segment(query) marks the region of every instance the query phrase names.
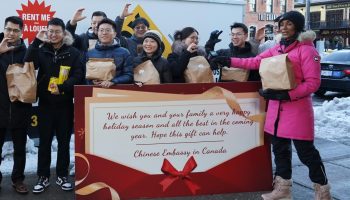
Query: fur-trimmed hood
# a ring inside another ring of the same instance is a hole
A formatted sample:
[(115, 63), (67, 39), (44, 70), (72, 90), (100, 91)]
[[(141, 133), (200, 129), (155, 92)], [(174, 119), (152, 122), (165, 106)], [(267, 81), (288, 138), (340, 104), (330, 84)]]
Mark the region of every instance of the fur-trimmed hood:
[(65, 35), (63, 39), (63, 44), (68, 45), (66, 46), (71, 46), (73, 44), (74, 40), (74, 39), (72, 35), (69, 31), (65, 30)]
[(300, 33), (298, 37), (298, 41), (303, 42), (311, 42), (309, 41), (313, 42), (316, 38), (316, 34), (315, 32), (311, 30), (306, 30), (308, 31), (302, 32)]
[[(184, 52), (183, 51), (187, 49), (187, 45), (184, 42), (177, 40), (172, 44), (172, 52), (177, 54), (180, 55)], [(198, 46), (197, 54), (201, 56), (206, 56), (206, 52), (204, 47), (202, 46)]]

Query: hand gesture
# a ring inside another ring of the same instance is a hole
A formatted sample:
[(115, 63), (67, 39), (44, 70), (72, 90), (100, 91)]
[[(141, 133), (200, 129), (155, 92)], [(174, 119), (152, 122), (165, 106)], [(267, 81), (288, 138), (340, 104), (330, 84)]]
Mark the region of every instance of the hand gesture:
[(47, 37), (47, 31), (45, 30), (40, 30), (36, 36), (36, 38), (42, 41), (43, 42), (49, 43), (50, 41)]
[(52, 83), (50, 84), (51, 94), (55, 95), (59, 95), (60, 93), (58, 87), (56, 83)]
[(70, 22), (71, 25), (76, 25), (77, 23), (78, 22), (83, 20), (87, 17), (83, 15), (83, 10), (84, 12), (85, 8), (81, 8), (77, 10), (73, 16), (73, 17)]
[(226, 66), (227, 67), (231, 67), (231, 58), (227, 56), (218, 56), (210, 60), (210, 63), (211, 67), (218, 68)]
[(290, 100), (290, 98), (289, 94), (287, 90), (280, 90), (268, 89), (262, 90), (264, 89), (259, 89), (259, 92), (260, 96), (264, 97), (264, 99), (271, 100)]
[(101, 86), (104, 88), (108, 88), (112, 86), (113, 84), (114, 86), (114, 83), (110, 81), (103, 81), (100, 83), (100, 87)]
[(129, 13), (129, 6), (132, 4), (126, 4), (120, 16), (121, 19), (123, 19), (127, 17), (128, 16), (132, 15), (134, 13)]
[(215, 44), (222, 41), (220, 40), (222, 39), (219, 39), (220, 34), (224, 31), (220, 30), (222, 31), (217, 30), (213, 30), (215, 31), (212, 31), (209, 39), (210, 40)]
[(256, 32), (255, 37), (256, 40), (260, 42), (260, 41), (264, 39), (265, 35), (265, 27), (263, 27), (259, 28)]
[(191, 53), (196, 52), (198, 48), (197, 45), (198, 44), (192, 43), (188, 46), (187, 51), (189, 51)]
[(3, 38), (3, 39), (0, 44), (0, 54), (14, 49), (14, 46), (9, 47), (8, 44), (8, 40), (11, 38)]

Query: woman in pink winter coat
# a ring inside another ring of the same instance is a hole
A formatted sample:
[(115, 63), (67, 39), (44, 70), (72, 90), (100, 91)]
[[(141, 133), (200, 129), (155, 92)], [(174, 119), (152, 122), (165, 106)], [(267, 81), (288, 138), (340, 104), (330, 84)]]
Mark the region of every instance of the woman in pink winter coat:
[(314, 183), (316, 199), (331, 199), (330, 189), (324, 166), (319, 153), (314, 144), (314, 119), (311, 94), (317, 90), (320, 84), (320, 58), (313, 44), (315, 37), (315, 33), (311, 31), (303, 32), (304, 24), (305, 20), (303, 15), (296, 11), (291, 11), (282, 15), (278, 23), (282, 36), (281, 42), (275, 46), (265, 51), (256, 57), (252, 58), (240, 58), (218, 57), (213, 59), (211, 63), (215, 65), (229, 66), (248, 69), (259, 69), (261, 59), (287, 53), (288, 57), (292, 63), (297, 85), (293, 90), (274, 90), (268, 89), (259, 91), (260, 95), (269, 101), (264, 131), (272, 136), (271, 141), (275, 158), (276, 170), (274, 184), (274, 190), (270, 193), (261, 195), (265, 199), (291, 199), (291, 187), (292, 183), (291, 178), (292, 171), (291, 160), (292, 151), (291, 142), (293, 142), (301, 162), (307, 166), (309, 170), (309, 177)]

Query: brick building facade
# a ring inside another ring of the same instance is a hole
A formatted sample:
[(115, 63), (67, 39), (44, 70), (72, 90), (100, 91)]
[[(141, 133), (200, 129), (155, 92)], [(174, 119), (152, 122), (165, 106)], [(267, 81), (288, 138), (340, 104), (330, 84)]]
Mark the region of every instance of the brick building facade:
[(246, 0), (247, 3), (245, 9), (244, 23), (246, 24), (249, 30), (250, 37), (254, 37), (256, 31), (261, 27), (266, 27), (265, 31), (266, 35), (266, 39), (272, 39), (273, 27), (275, 17), (276, 18), (282, 14), (291, 10), (293, 10), (294, 6), (294, 0)]

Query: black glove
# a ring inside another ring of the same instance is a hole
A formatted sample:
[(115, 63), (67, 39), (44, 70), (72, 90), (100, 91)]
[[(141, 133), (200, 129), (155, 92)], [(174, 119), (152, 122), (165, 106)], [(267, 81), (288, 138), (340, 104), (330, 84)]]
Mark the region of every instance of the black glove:
[(264, 99), (273, 100), (290, 100), (290, 96), (289, 95), (288, 90), (276, 90), (270, 89), (262, 90), (264, 89), (259, 89), (259, 93)]
[(218, 38), (219, 36), (223, 31), (215, 30), (216, 31), (212, 31), (209, 39), (206, 43), (205, 45), (205, 49), (209, 51), (213, 51), (216, 43), (221, 42), (221, 39)]
[(226, 66), (229, 67), (231, 66), (231, 58), (227, 56), (217, 56), (210, 60), (210, 64), (212, 68), (215, 67), (217, 68)]

